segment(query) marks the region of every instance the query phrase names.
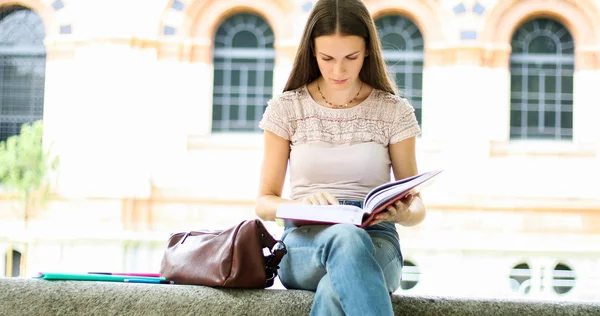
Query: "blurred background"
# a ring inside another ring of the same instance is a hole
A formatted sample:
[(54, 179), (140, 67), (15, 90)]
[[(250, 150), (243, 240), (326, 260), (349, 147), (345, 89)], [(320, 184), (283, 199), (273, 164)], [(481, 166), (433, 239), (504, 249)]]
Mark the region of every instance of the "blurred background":
[[(253, 217), (262, 155), (262, 135), (257, 126), (268, 100), (283, 91), (307, 16), (316, 0), (0, 0), (0, 261), (0, 276), (29, 277), (41, 271), (68, 271), (157, 272), (169, 233), (205, 228), (220, 229)], [(365, 0), (377, 24), (387, 64), (400, 90), (415, 108), (422, 131), (416, 145), (420, 172), (444, 167), (443, 175), (423, 193), (429, 216), (418, 227), (398, 227), (406, 264), (400, 293), (481, 297), (520, 297), (555, 300), (599, 300), (600, 272), (600, 143), (598, 84), (600, 80), (600, 0)], [(278, 237), (283, 228), (268, 222), (269, 230)]]

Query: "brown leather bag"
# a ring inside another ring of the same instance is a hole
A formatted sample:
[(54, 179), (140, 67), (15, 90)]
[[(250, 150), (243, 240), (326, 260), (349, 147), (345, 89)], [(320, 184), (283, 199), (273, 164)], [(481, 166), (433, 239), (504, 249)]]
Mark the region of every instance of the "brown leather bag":
[[(238, 225), (225, 230), (207, 230), (180, 232), (171, 235), (161, 263), (160, 272), (162, 276), (176, 284), (202, 285), (214, 287), (237, 288), (266, 288), (272, 286), (277, 275), (280, 261), (287, 251), (283, 242), (275, 240), (259, 219), (241, 221)], [(268, 248), (270, 254), (264, 255), (263, 248)], [(281, 245), (276, 250), (275, 245)]]

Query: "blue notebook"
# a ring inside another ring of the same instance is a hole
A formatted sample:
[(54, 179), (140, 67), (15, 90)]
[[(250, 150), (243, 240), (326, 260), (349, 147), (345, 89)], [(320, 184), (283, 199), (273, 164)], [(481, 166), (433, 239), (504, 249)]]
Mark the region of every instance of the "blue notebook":
[(36, 278), (46, 280), (65, 280), (88, 281), (120, 282), (131, 283), (146, 283), (167, 284), (171, 284), (174, 282), (166, 281), (164, 277), (155, 277), (135, 276), (117, 275), (97, 274), (75, 273), (60, 273), (42, 272), (37, 276), (33, 277)]

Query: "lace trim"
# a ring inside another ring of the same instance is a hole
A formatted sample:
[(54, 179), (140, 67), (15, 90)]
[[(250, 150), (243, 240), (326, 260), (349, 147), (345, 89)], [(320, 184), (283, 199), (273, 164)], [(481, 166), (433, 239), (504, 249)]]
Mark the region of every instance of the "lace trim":
[(326, 142), (334, 144), (350, 144), (366, 142), (376, 142), (385, 146), (419, 134), (420, 130), (414, 114), (414, 110), (405, 99), (380, 91), (374, 91), (370, 97), (361, 104), (353, 108), (342, 110), (332, 110), (316, 104), (304, 89), (300, 88), (294, 91), (285, 92), (269, 104), (259, 126), (289, 140), (294, 144), (299, 144), (316, 141)]
[(320, 141), (335, 144), (350, 144), (366, 142), (376, 142), (387, 146), (389, 138), (388, 128), (386, 128), (387, 123), (380, 120), (357, 119), (345, 120), (326, 118), (316, 115), (309, 117), (305, 117), (292, 122), (295, 132), (290, 139), (294, 144), (298, 144), (316, 141)]

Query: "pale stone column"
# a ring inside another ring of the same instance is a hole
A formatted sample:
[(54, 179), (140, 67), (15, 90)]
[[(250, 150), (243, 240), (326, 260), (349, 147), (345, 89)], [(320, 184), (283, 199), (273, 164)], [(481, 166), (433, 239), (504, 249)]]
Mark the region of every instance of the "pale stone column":
[(213, 69), (211, 40), (206, 38), (199, 38), (192, 41), (179, 40), (174, 42), (163, 42), (159, 47), (157, 80), (160, 82), (161, 100), (166, 103), (171, 110), (170, 113), (165, 113), (169, 118), (180, 122), (174, 126), (177, 131), (177, 139), (185, 138), (189, 135), (209, 135), (211, 130), (212, 116)]
[(292, 69), (296, 51), (297, 47), (296, 41), (281, 41), (275, 46), (276, 54), (273, 83), (273, 96), (276, 96), (282, 93)]
[(189, 167), (185, 162), (189, 154), (188, 150), (190, 143), (194, 137), (204, 138), (210, 136), (212, 125), (213, 71), (212, 56), (212, 48), (208, 39), (199, 38), (186, 41), (179, 39), (169, 41), (164, 38), (157, 48), (155, 101), (157, 109), (154, 113), (154, 119), (156, 123), (152, 149), (152, 179), (154, 184), (161, 185), (177, 180), (174, 176), (184, 172), (183, 168)]
[(488, 95), (498, 88), (495, 85), (503, 81), (501, 74), (491, 72), (481, 65), (481, 48), (474, 46), (465, 46), (453, 48), (429, 49), (426, 53), (426, 66), (424, 70), (423, 97), (423, 131), (422, 140), (441, 151), (449, 157), (460, 161), (462, 156), (467, 156), (472, 164), (474, 159), (479, 160), (487, 158), (489, 153), (489, 142), (492, 132), (505, 124), (502, 118), (492, 118), (496, 111), (491, 110), (501, 101), (492, 104), (480, 101), (488, 99)]
[(55, 142), (54, 152), (61, 158), (58, 192), (67, 197), (103, 197), (146, 196), (149, 188), (148, 150), (152, 144), (149, 136), (155, 127), (147, 111), (155, 104), (153, 78), (154, 49), (124, 40), (91, 40), (74, 43), (50, 44), (47, 67), (45, 111), (46, 137), (48, 143)]
[(584, 47), (577, 49), (576, 58), (576, 70), (574, 74), (574, 102), (573, 109), (574, 113), (573, 122), (573, 140), (578, 144), (595, 146), (597, 155), (600, 154), (600, 129), (598, 126), (598, 118), (600, 115), (600, 109), (598, 106), (598, 88), (600, 81), (600, 50), (596, 48), (587, 49)]
[(488, 130), (489, 140), (493, 142), (498, 141), (504, 142), (509, 140), (510, 136), (510, 113), (511, 99), (510, 95), (511, 91), (510, 84), (511, 80), (509, 64), (509, 57), (511, 49), (510, 45), (496, 45), (482, 52), (482, 61), (483, 65), (486, 69), (487, 77), (481, 78), (486, 88), (485, 93), (482, 99), (485, 100), (485, 106), (489, 116), (489, 121), (485, 122), (485, 126)]

